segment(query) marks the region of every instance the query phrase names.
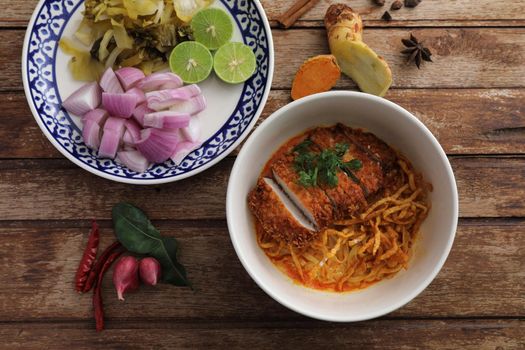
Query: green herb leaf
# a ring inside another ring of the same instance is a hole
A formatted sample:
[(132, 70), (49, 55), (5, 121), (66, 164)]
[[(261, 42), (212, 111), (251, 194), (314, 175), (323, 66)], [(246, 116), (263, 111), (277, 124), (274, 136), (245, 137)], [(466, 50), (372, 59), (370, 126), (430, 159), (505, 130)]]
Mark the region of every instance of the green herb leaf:
[(362, 162), (358, 159), (353, 159), (348, 162), (343, 163), (343, 168), (351, 170), (360, 170), (362, 167)]
[(177, 241), (172, 237), (163, 237), (160, 233), (151, 223), (143, 211), (127, 203), (118, 203), (113, 208), (112, 215), (115, 233), (121, 244), (130, 252), (149, 255), (157, 259), (161, 265), (162, 269), (162, 278), (164, 282), (170, 283), (179, 286), (186, 286), (190, 285), (186, 275), (186, 270), (177, 260)]
[(306, 139), (300, 143), (293, 148), (292, 151), (300, 154), (308, 151), (313, 142), (309, 139)]

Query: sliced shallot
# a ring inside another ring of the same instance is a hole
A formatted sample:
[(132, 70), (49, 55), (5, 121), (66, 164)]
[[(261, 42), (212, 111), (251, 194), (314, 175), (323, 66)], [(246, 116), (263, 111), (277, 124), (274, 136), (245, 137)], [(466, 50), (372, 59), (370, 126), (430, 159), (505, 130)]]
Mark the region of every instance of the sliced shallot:
[(98, 154), (100, 157), (111, 158), (111, 159), (115, 158), (116, 153), (120, 144), (124, 131), (124, 126), (125, 120), (120, 118), (113, 117), (109, 117), (104, 126), (102, 137)]
[(81, 116), (92, 110), (96, 108), (100, 105), (101, 99), (101, 90), (97, 82), (93, 82), (84, 85), (67, 98), (61, 105), (69, 112), (76, 115)]
[(146, 92), (153, 91), (162, 88), (175, 88), (182, 87), (183, 83), (180, 77), (175, 74), (168, 72), (164, 73), (154, 73), (144, 78), (138, 82), (136, 86)]
[(112, 117), (129, 118), (132, 114), (135, 109), (137, 102), (137, 98), (134, 94), (122, 93), (111, 93), (104, 92), (102, 95), (102, 102), (104, 107)]
[(84, 124), (88, 121), (93, 121), (96, 123), (101, 127), (103, 126), (108, 116), (107, 112), (105, 110), (98, 108), (95, 109), (91, 111), (90, 111), (84, 115), (81, 119)]
[(113, 93), (123, 93), (124, 91), (119, 81), (112, 68), (111, 67), (107, 69), (106, 70), (102, 76), (99, 83), (100, 86), (104, 92)]
[(187, 127), (190, 123), (191, 116), (189, 114), (169, 111), (163, 111), (159, 112), (151, 113), (145, 115), (143, 122), (144, 126), (150, 126), (148, 127), (171, 129), (182, 128)]
[(135, 150), (125, 150), (117, 153), (117, 157), (123, 165), (136, 172), (141, 173), (146, 171), (149, 166), (149, 162), (139, 151)]
[(119, 80), (122, 86), (126, 91), (134, 87), (139, 81), (145, 77), (143, 71), (137, 68), (131, 67), (125, 67), (118, 69), (115, 73)]
[(144, 115), (146, 114), (155, 112), (154, 110), (150, 109), (147, 105), (147, 103), (144, 103), (137, 106), (134, 111), (133, 114), (134, 119), (142, 126), (144, 126)]
[(146, 93), (146, 96), (149, 108), (159, 111), (170, 107), (177, 103), (191, 99), (191, 98), (200, 94), (202, 90), (195, 84), (191, 84), (193, 85), (189, 85), (175, 89), (162, 90), (151, 92)]
[(133, 144), (139, 141), (141, 136), (141, 128), (136, 121), (130, 119), (126, 121), (125, 125), (126, 131), (130, 136)]
[(136, 104), (138, 105), (146, 101), (146, 97), (144, 92), (140, 89), (135, 87), (136, 88), (132, 88), (126, 91), (127, 94), (131, 94), (136, 96)]
[(186, 101), (182, 101), (173, 105), (169, 109), (169, 110), (183, 113), (187, 113), (191, 115), (194, 115), (202, 111), (206, 108), (206, 101), (203, 95), (201, 94), (193, 97)]
[(85, 144), (91, 149), (98, 150), (100, 145), (101, 140), (100, 131), (100, 125), (96, 122), (92, 120), (87, 120), (84, 124), (82, 130), (82, 136)]
[(188, 126), (182, 128), (181, 130), (182, 134), (187, 141), (196, 142), (200, 140), (201, 131), (200, 122), (198, 118), (198, 116), (193, 116), (190, 120)]
[(184, 141), (177, 144), (177, 145), (174, 152), (170, 158), (176, 164), (174, 165), (179, 165), (185, 157), (198, 148), (201, 144), (197, 142)]
[(173, 154), (179, 140), (179, 136), (176, 132), (152, 128), (142, 130), (141, 135), (141, 140), (135, 144), (137, 148), (150, 162), (161, 163), (170, 158)]

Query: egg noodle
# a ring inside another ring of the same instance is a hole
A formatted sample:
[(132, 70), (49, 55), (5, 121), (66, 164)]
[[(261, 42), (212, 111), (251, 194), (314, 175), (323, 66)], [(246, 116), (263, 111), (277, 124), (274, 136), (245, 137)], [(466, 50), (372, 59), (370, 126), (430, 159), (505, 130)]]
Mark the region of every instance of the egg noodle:
[(431, 189), (431, 185), (424, 182), (420, 174), (416, 174), (410, 162), (402, 156), (398, 154), (398, 163), (402, 171), (394, 185), (384, 191), (381, 197), (371, 204), (360, 213), (336, 222), (330, 227), (321, 232), (318, 238), (305, 248), (297, 248), (278, 241), (258, 227), (256, 231), (259, 245), (276, 266), (297, 282), (312, 288), (340, 292), (364, 288), (378, 281), (392, 276), (402, 269), (407, 267), (420, 226), (427, 215), (430, 208), (427, 198), (427, 192)]

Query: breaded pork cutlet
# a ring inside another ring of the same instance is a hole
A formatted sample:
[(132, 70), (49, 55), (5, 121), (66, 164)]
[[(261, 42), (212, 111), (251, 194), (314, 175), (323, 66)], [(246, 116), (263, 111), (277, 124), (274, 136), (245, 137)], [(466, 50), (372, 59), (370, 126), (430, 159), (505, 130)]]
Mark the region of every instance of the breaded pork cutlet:
[(251, 211), (262, 226), (264, 230), (272, 235), (276, 240), (285, 242), (300, 247), (306, 245), (316, 235), (317, 229), (305, 218), (303, 214), (278, 187), (278, 186), (272, 179), (266, 178), (260, 178), (256, 186), (250, 193), (248, 199), (248, 204)]
[[(356, 212), (366, 205), (368, 198), (380, 192), (397, 171), (397, 155), (391, 148), (372, 134), (339, 125), (327, 128), (316, 128), (294, 139), (276, 152), (265, 168), (264, 177), (259, 179), (256, 188), (249, 194), (249, 207), (265, 231), (269, 233), (277, 239), (301, 247), (315, 239), (318, 233), (336, 220)], [(336, 171), (338, 182), (333, 186), (323, 183), (307, 186), (300, 183), (296, 161), (299, 152), (293, 150), (306, 139), (310, 140), (308, 144), (303, 145), (308, 152), (317, 154), (327, 149), (336, 149), (336, 145), (344, 145), (348, 148), (342, 156), (342, 162), (348, 162), (354, 159), (359, 159), (360, 168)]]

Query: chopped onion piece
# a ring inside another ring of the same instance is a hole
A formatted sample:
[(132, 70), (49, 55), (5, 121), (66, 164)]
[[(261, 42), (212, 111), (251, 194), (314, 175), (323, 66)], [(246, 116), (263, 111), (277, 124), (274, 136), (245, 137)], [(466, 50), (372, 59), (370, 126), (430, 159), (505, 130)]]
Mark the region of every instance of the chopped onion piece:
[(188, 126), (182, 128), (181, 130), (183, 137), (188, 141), (193, 142), (197, 142), (200, 140), (201, 130), (199, 118), (195, 116), (190, 119), (189, 124)]
[(118, 149), (121, 139), (123, 135), (111, 130), (104, 130), (103, 133), (98, 154), (100, 157), (111, 158), (111, 159), (115, 158), (116, 153)]
[(97, 108), (85, 114), (81, 119), (84, 124), (88, 121), (93, 121), (102, 127), (104, 124), (108, 116), (107, 112), (103, 109)]
[(199, 147), (200, 147), (201, 143), (197, 142), (183, 141), (185, 142), (180, 142), (176, 147), (174, 152), (170, 158), (176, 164), (174, 165), (179, 165), (187, 155), (188, 155), (192, 152)]
[(84, 124), (82, 130), (82, 134), (84, 142), (90, 149), (98, 150), (101, 141), (100, 130), (100, 125), (95, 121), (91, 120), (87, 120)]
[(183, 85), (182, 79), (175, 74), (169, 72), (164, 73), (154, 73), (144, 78), (138, 82), (136, 86), (146, 92), (154, 91), (162, 87), (167, 88), (177, 88)]
[(139, 141), (141, 137), (141, 128), (136, 121), (129, 119), (131, 120), (127, 120), (125, 124), (126, 130), (130, 135), (133, 144)]
[(160, 163), (165, 161), (172, 156), (179, 141), (179, 137), (176, 132), (165, 130), (150, 128), (146, 129), (143, 129), (141, 133), (141, 140), (135, 144), (137, 148), (144, 156), (147, 159), (151, 162)]
[(112, 68), (111, 67), (106, 69), (106, 70), (102, 76), (99, 83), (100, 86), (104, 92), (113, 93), (117, 94), (118, 93), (123, 93), (124, 91), (119, 81)]
[(142, 103), (146, 101), (146, 97), (144, 92), (141, 89), (137, 88), (132, 88), (126, 91), (127, 94), (131, 94), (136, 96), (136, 103), (137, 105)]
[(111, 116), (123, 118), (130, 118), (136, 106), (137, 102), (137, 98), (134, 94), (120, 93), (111, 93), (104, 92), (102, 95), (102, 102), (104, 107), (108, 112)]
[(144, 126), (144, 115), (149, 113), (153, 113), (155, 111), (148, 108), (147, 103), (143, 103), (136, 107), (133, 113), (133, 116), (136, 121), (142, 126)]
[(109, 131), (113, 131), (119, 134), (123, 134), (125, 126), (126, 120), (121, 118), (115, 117), (109, 117), (105, 123), (104, 126), (104, 131), (109, 130)]
[(131, 134), (127, 129), (123, 134), (122, 141), (124, 145), (125, 146), (129, 146), (134, 147), (134, 143), (135, 143)]
[(189, 85), (175, 89), (162, 90), (151, 92), (146, 93), (146, 97), (148, 102), (148, 107), (157, 111), (165, 109), (170, 107), (175, 104), (180, 102), (189, 100), (191, 98), (200, 94), (202, 90), (195, 84), (191, 84), (193, 85)]
[(189, 99), (189, 100), (174, 104), (169, 109), (173, 111), (184, 113), (189, 113), (187, 114), (193, 115), (199, 113), (205, 109), (207, 105), (204, 96), (201, 94), (196, 96)]
[(96, 108), (100, 105), (101, 99), (101, 91), (99, 86), (97, 82), (93, 82), (84, 85), (73, 93), (62, 103), (62, 106), (69, 112), (76, 115), (81, 116), (92, 110)]
[(137, 68), (131, 67), (125, 67), (118, 69), (115, 73), (119, 80), (122, 86), (126, 91), (134, 87), (139, 81), (145, 77), (143, 71)]
[(149, 126), (149, 127), (170, 129), (183, 128), (189, 126), (190, 121), (191, 117), (189, 114), (169, 111), (160, 111), (162, 112), (149, 113), (144, 116), (144, 126)]
[(141, 173), (145, 172), (149, 166), (149, 162), (139, 151), (135, 150), (127, 150), (125, 151), (121, 151), (117, 153), (118, 160), (124, 165), (130, 169), (136, 172)]

